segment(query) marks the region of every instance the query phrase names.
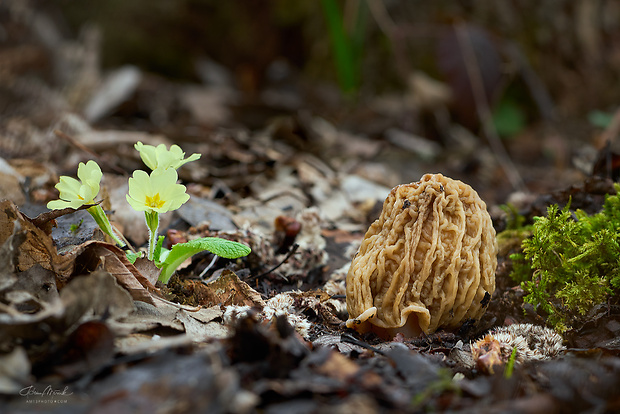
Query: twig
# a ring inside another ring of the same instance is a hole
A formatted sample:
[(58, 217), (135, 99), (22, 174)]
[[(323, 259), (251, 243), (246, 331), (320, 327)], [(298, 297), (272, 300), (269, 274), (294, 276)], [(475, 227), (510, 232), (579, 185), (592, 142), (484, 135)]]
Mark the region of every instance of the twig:
[(219, 256), (215, 255), (211, 261), (200, 274), (198, 277), (199, 279), (203, 279), (203, 278), (207, 272), (211, 269), (217, 260)]
[(341, 342), (349, 343), (355, 345), (359, 346), (366, 349), (370, 350), (378, 354), (385, 356), (385, 352), (382, 351), (377, 348), (370, 345), (353, 337), (353, 336), (346, 334), (341, 334)]
[(519, 173), (502, 143), (492, 122), (492, 114), (485, 93), (479, 65), (465, 24), (462, 23), (455, 26), (455, 30), (460, 49), (463, 53), (463, 57), (475, 102), (478, 115), (483, 128), (484, 133), (490, 145), (492, 150), (499, 161), (513, 187), (518, 190), (523, 191), (527, 190), (525, 185)]
[(75, 147), (81, 150), (98, 159), (100, 158), (100, 156), (92, 150), (84, 145), (80, 142), (74, 139), (74, 138), (60, 130), (57, 129), (53, 131), (56, 136), (65, 140)]
[(296, 243), (292, 245), (290, 250), (282, 261), (275, 266), (269, 270), (263, 273), (253, 277), (252, 279), (257, 279), (266, 275), (274, 271), (284, 264), (297, 250), (300, 246)]
[(29, 221), (37, 227), (42, 228), (47, 223), (60, 217), (65, 215), (74, 213), (77, 211), (87, 209), (102, 203), (101, 201), (90, 204), (85, 204), (77, 208), (68, 207), (63, 209), (57, 210), (51, 210), (47, 212), (42, 213), (33, 218), (32, 219), (28, 218)]
[(402, 30), (394, 22), (391, 18), (387, 10), (383, 1), (379, 0), (371, 0), (367, 2), (370, 12), (379, 28), (389, 40), (393, 46), (394, 56), (396, 60), (396, 69), (403, 80), (406, 80), (408, 75), (412, 71), (408, 63), (406, 51), (402, 39), (403, 39)]
[(523, 80), (528, 88), (533, 99), (537, 106), (542, 117), (547, 121), (553, 119), (555, 111), (554, 104), (541, 79), (532, 68), (527, 59), (516, 44), (508, 42), (505, 50), (508, 55), (517, 65)]
[(75, 147), (85, 152), (96, 159), (105, 163), (109, 168), (118, 173), (126, 176), (127, 172), (119, 167), (108, 162), (104, 159), (98, 154), (83, 144), (64, 132), (56, 129), (53, 133), (58, 137), (65, 140)]

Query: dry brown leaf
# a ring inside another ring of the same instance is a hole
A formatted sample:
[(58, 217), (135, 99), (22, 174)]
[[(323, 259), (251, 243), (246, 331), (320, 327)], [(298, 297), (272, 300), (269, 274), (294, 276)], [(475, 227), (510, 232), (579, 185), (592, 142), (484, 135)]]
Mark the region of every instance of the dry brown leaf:
[(15, 271), (25, 271), (38, 264), (56, 274), (56, 281), (59, 289), (65, 286), (77, 268), (94, 269), (100, 265), (117, 279), (120, 285), (127, 289), (135, 300), (139, 300), (154, 304), (151, 293), (158, 291), (150, 280), (129, 262), (123, 250), (112, 244), (94, 240), (88, 241), (76, 247), (64, 255), (58, 255), (52, 239), (20, 212), (16, 205), (10, 201), (2, 201), (0, 205), (0, 243), (3, 244), (12, 235), (17, 222), (21, 233), (25, 234), (25, 239), (16, 250), (17, 258)]
[[(19, 179), (16, 175), (10, 174), (0, 171), (0, 199), (5, 199), (14, 200), (17, 204), (21, 205), (25, 203), (25, 198)], [(0, 163), (5, 160), (0, 159)]]
[(183, 280), (178, 282), (174, 282), (174, 277), (169, 285), (171, 292), (177, 291), (176, 302), (207, 307), (218, 305), (234, 305), (256, 307), (264, 307), (264, 302), (259, 293), (253, 289), (246, 283), (240, 280), (235, 273), (229, 270), (224, 270), (218, 279), (205, 285), (201, 281), (187, 280)]
[(222, 339), (231, 336), (230, 328), (220, 323), (211, 320), (222, 316), (223, 312), (218, 305), (207, 309), (201, 309), (196, 312), (189, 312), (183, 309), (179, 309), (176, 314), (175, 319), (181, 322), (184, 326), (186, 335), (190, 337), (194, 341), (198, 342), (214, 338)]
[[(89, 309), (92, 314), (101, 316), (106, 315), (109, 320), (114, 320), (122, 318), (134, 311), (135, 307), (133, 300), (127, 290), (123, 288), (115, 277), (108, 272), (102, 271), (96, 271), (86, 275), (74, 278), (60, 294), (62, 301), (66, 306), (65, 317), (70, 317), (69, 313), (73, 312), (76, 320)], [(76, 308), (76, 312), (71, 310)]]
[(52, 231), (52, 227), (55, 226), (54, 220), (60, 217), (70, 214), (74, 213), (77, 211), (87, 209), (91, 207), (101, 203), (101, 202), (96, 203), (83, 205), (76, 209), (69, 207), (63, 209), (57, 210), (53, 210), (40, 214), (32, 220), (26, 216), (23, 217), (30, 221), (37, 227), (41, 228), (45, 233), (49, 235)]
[(62, 274), (66, 272), (65, 262), (62, 260), (58, 260), (56, 249), (50, 236), (32, 223), (22, 214), (14, 203), (10, 200), (0, 201), (0, 244), (2, 244), (12, 235), (17, 224), (22, 234), (25, 234), (25, 239), (20, 245), (16, 252), (17, 256), (16, 267), (16, 271), (25, 271), (34, 265), (39, 264), (44, 268), (53, 272)]
[(332, 351), (329, 354), (326, 360), (315, 368), (315, 371), (323, 375), (337, 379), (341, 381), (345, 381), (355, 376), (359, 373), (360, 367), (353, 361), (338, 352)]
[(141, 257), (136, 259), (134, 265), (139, 272), (153, 285), (155, 285), (161, 272), (161, 271), (153, 262), (149, 260), (145, 257)]
[[(134, 311), (134, 303), (125, 289), (121, 288), (110, 274), (106, 272), (97, 271), (85, 276), (73, 278), (60, 293), (60, 298), (46, 303), (42, 310), (33, 314), (15, 312), (9, 313), (0, 312), (0, 345), (4, 347), (10, 347), (17, 343), (27, 344), (33, 341), (40, 343), (46, 341), (56, 341), (61, 340), (65, 333), (85, 318), (90, 319), (95, 319), (107, 316), (109, 322), (122, 318)], [(51, 337), (50, 331), (54, 333)]]
[(264, 302), (260, 294), (246, 283), (240, 280), (233, 271), (225, 270), (219, 278), (205, 286), (209, 290), (208, 298), (212, 305), (222, 304), (229, 305), (252, 306), (263, 306)]
[(108, 243), (97, 241), (89, 241), (76, 247), (65, 255), (66, 260), (72, 260), (74, 263), (80, 261), (82, 266), (88, 268), (95, 268), (100, 265), (115, 277), (120, 285), (129, 291), (133, 299), (156, 305), (151, 295), (152, 292), (158, 292), (158, 289), (132, 264), (128, 260), (124, 251), (116, 246)]

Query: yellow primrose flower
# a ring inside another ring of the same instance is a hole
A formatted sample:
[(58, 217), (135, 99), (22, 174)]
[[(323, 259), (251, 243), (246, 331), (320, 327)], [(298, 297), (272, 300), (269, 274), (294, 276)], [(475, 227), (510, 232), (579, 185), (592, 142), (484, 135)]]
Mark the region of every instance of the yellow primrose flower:
[(162, 213), (178, 209), (183, 204), (188, 201), (190, 196), (185, 193), (186, 187), (176, 183), (178, 178), (176, 170), (172, 168), (164, 170), (159, 169), (152, 172), (150, 175), (143, 171), (139, 170), (134, 171), (133, 176), (129, 180), (129, 193), (126, 197), (127, 201), (135, 210), (140, 211)]
[[(47, 207), (53, 210), (59, 210), (69, 207), (76, 209), (86, 204), (93, 204), (95, 198), (99, 192), (102, 175), (102, 171), (95, 161), (90, 160), (86, 164), (79, 163), (77, 174), (79, 180), (66, 176), (61, 176), (58, 183), (55, 187), (60, 191), (59, 200), (55, 200), (48, 202)], [(97, 204), (90, 207), (87, 210), (91, 215), (104, 233), (108, 234), (116, 243), (122, 247), (126, 245), (123, 240), (117, 236), (101, 206)]]
[(47, 205), (48, 208), (57, 210), (69, 207), (76, 209), (85, 204), (91, 204), (99, 192), (102, 175), (102, 171), (95, 161), (90, 160), (86, 164), (79, 163), (77, 175), (80, 180), (67, 176), (61, 176), (59, 182), (55, 187), (60, 191), (59, 200), (50, 201)]
[(146, 165), (154, 171), (158, 169), (164, 169), (172, 168), (177, 169), (186, 163), (200, 158), (200, 154), (195, 153), (186, 159), (184, 159), (185, 154), (179, 146), (173, 144), (168, 151), (165, 145), (161, 144), (156, 147), (151, 145), (146, 145), (141, 142), (137, 142), (134, 146), (139, 152), (142, 160)]

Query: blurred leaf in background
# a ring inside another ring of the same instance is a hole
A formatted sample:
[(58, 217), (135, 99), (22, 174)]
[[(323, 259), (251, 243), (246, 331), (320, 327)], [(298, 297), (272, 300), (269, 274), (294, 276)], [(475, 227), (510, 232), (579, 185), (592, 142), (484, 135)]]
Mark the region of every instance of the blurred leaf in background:
[(500, 101), (493, 112), (493, 122), (498, 133), (502, 138), (511, 138), (521, 132), (526, 126), (526, 116), (524, 111), (516, 101), (504, 98)]
[(593, 126), (604, 129), (608, 127), (611, 123), (613, 118), (613, 114), (605, 112), (599, 110), (595, 110), (588, 113), (588, 120)]
[(339, 1), (335, 0), (321, 0), (321, 3), (327, 24), (339, 83), (341, 90), (346, 93), (355, 93), (359, 88), (361, 77), (361, 61), (368, 10), (364, 2), (354, 2), (356, 6), (352, 13), (354, 22), (352, 30), (347, 30), (346, 20), (340, 10)]

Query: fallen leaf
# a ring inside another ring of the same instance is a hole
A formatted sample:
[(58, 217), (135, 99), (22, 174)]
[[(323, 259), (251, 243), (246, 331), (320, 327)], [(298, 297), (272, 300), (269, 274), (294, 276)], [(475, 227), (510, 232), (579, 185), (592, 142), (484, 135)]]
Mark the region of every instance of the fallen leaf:
[(124, 251), (118, 247), (108, 243), (97, 241), (88, 241), (68, 252), (65, 256), (65, 260), (72, 261), (75, 267), (78, 263), (83, 267), (92, 269), (96, 268), (100, 265), (115, 277), (120, 285), (129, 291), (133, 299), (155, 304), (151, 294), (159, 291), (134, 265), (129, 262)]
[(156, 266), (152, 261), (145, 257), (140, 257), (136, 259), (134, 264), (135, 268), (153, 285), (155, 285), (162, 270)]
[[(134, 308), (134, 303), (126, 290), (119, 286), (114, 277), (107, 272), (97, 271), (90, 274), (72, 279), (60, 292), (60, 299), (46, 304), (39, 312), (30, 314), (24, 313), (0, 313), (0, 344), (2, 348), (11, 348), (19, 343), (25, 345), (26, 349), (35, 353), (30, 357), (33, 362), (44, 360), (49, 356), (48, 352), (57, 348), (57, 343), (63, 343), (66, 333), (82, 320), (87, 319), (94, 319), (106, 317), (109, 322), (124, 317), (132, 312)], [(26, 346), (34, 344), (38, 346), (29, 348)]]
[[(231, 330), (227, 327), (220, 323), (210, 321), (209, 318), (215, 318), (220, 317), (223, 313), (218, 306), (206, 309), (202, 309), (197, 312), (189, 312), (183, 309), (179, 309), (176, 315), (176, 320), (180, 321), (184, 326), (186, 335), (191, 338), (194, 342), (200, 342), (209, 339), (223, 339), (231, 336)], [(201, 316), (196, 314), (202, 313)]]
[[(37, 264), (25, 271), (17, 273), (15, 279), (15, 283), (3, 292), (5, 298), (20, 312), (32, 313), (41, 310), (46, 303), (51, 304), (59, 298), (56, 282), (55, 274)], [(21, 300), (17, 299), (21, 292)]]
[(224, 270), (218, 279), (205, 285), (201, 281), (172, 279), (171, 280), (168, 287), (172, 293), (176, 295), (176, 301), (180, 303), (210, 307), (216, 305), (234, 305), (256, 307), (264, 307), (264, 302), (259, 293), (253, 289), (246, 283), (240, 280), (235, 273), (229, 270)]
[(21, 347), (16, 347), (11, 352), (1, 355), (0, 356), (0, 393), (5, 394), (16, 394), (32, 380), (30, 373), (30, 363), (26, 351)]
[(39, 264), (44, 268), (59, 274), (65, 274), (69, 269), (66, 262), (59, 257), (51, 237), (42, 230), (34, 225), (29, 219), (22, 214), (14, 203), (10, 200), (0, 201), (0, 243), (4, 243), (13, 233), (17, 225), (19, 230), (26, 237), (17, 249), (16, 271), (25, 271), (34, 265)]
[(26, 216), (23, 217), (33, 223), (36, 227), (40, 228), (46, 232), (46, 234), (51, 234), (51, 227), (55, 226), (54, 220), (61, 217), (66, 215), (75, 213), (77, 211), (84, 210), (96, 205), (101, 204), (101, 201), (93, 204), (85, 204), (81, 206), (76, 209), (69, 207), (63, 209), (57, 210), (51, 210), (47, 212), (39, 214), (39, 215), (32, 219), (31, 219)]
[(26, 239), (26, 233), (21, 231), (21, 227), (18, 223), (13, 229), (13, 233), (5, 240), (0, 248), (0, 263), (4, 264), (0, 268), (0, 291), (1, 291), (11, 286), (16, 281), (15, 270), (19, 253), (19, 247)]
[(106, 323), (99, 321), (88, 321), (79, 325), (69, 336), (64, 344), (58, 352), (56, 358), (50, 358), (42, 365), (32, 368), (40, 372), (50, 368), (55, 374), (60, 374), (64, 381), (68, 381), (90, 373), (95, 374), (114, 356), (114, 335)]

